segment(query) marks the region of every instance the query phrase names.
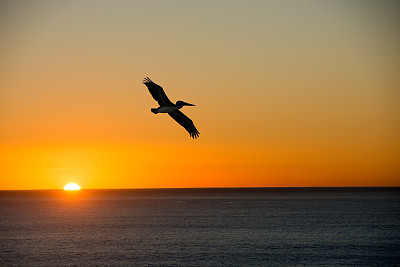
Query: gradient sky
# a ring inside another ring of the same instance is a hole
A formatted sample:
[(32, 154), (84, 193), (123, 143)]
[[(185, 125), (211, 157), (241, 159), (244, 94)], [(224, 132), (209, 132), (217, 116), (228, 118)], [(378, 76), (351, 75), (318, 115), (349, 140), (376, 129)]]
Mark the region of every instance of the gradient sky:
[[(400, 78), (400, 4), (395, 1), (164, 1), (0, 1), (0, 189), (36, 189), (59, 188), (70, 182), (78, 183), (83, 188), (124, 188), (282, 186), (400, 186)], [(186, 131), (165, 114), (152, 115), (150, 108), (158, 106), (142, 83), (146, 75), (162, 86), (172, 101), (183, 100), (197, 105), (183, 108), (183, 112), (192, 119), (201, 134), (199, 139), (193, 141)]]

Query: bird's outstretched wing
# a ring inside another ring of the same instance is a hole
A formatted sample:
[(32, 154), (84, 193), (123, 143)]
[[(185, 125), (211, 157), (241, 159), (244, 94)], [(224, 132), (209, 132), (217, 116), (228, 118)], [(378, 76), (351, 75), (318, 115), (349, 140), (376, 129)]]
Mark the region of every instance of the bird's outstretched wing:
[(175, 111), (170, 113), (167, 113), (177, 122), (189, 132), (190, 136), (194, 139), (198, 137), (200, 133), (198, 132), (191, 119), (190, 119), (180, 111), (178, 110)]
[(148, 88), (148, 89), (152, 96), (158, 103), (161, 106), (173, 106), (173, 103), (169, 100), (162, 87), (158, 85), (153, 82), (147, 77), (146, 77), (143, 82)]

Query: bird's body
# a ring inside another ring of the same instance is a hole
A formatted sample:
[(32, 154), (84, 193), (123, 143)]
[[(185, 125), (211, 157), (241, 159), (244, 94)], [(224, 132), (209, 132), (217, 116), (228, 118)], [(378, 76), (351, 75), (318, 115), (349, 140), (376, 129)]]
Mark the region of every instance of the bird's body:
[(169, 100), (164, 91), (162, 87), (158, 85), (153, 82), (147, 77), (146, 77), (143, 82), (147, 87), (153, 98), (161, 105), (157, 108), (152, 108), (151, 110), (154, 114), (161, 113), (167, 113), (177, 122), (188, 131), (190, 135), (193, 139), (198, 137), (199, 133), (193, 123), (191, 119), (190, 119), (179, 110), (184, 106), (193, 106), (195, 105), (181, 101), (177, 101), (175, 105)]
[(156, 108), (152, 108), (151, 111), (156, 114), (159, 113), (170, 113), (175, 111), (179, 109), (178, 108), (173, 106), (159, 106), (161, 107), (154, 109)]

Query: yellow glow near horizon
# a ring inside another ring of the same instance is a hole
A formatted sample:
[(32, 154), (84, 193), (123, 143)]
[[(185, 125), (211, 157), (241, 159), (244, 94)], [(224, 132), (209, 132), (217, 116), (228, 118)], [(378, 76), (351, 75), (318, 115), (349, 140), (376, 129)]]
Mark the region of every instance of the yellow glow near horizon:
[(70, 183), (66, 185), (65, 184), (64, 190), (79, 190), (81, 189), (79, 185), (75, 183)]

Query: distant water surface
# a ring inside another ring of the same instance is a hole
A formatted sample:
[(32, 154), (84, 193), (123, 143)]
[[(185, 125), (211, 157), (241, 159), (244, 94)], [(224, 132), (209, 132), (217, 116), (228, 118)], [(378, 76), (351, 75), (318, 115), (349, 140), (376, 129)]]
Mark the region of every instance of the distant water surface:
[(102, 266), (259, 266), (282, 265), (331, 266), (345, 265), (370, 266), (400, 266), (400, 188), (239, 188), (235, 189), (88, 190), (69, 192), (58, 190), (18, 191), (0, 191), (0, 266), (63, 266), (67, 265)]

